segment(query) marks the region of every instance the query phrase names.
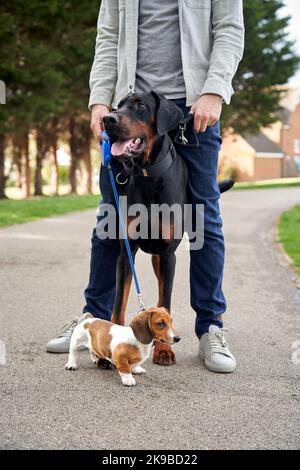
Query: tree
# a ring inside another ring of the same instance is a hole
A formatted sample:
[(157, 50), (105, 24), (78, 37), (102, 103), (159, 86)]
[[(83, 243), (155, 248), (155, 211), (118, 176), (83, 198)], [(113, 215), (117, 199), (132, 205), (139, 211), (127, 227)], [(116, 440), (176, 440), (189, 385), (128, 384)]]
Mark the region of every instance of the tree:
[(244, 0), (244, 12), (246, 36), (244, 56), (233, 82), (233, 86), (236, 92), (232, 99), (231, 107), (224, 107), (222, 118), (222, 124), (224, 129), (232, 127), (237, 133), (257, 132), (262, 126), (266, 126), (277, 120), (276, 113), (279, 109), (282, 90), (277, 86), (286, 84), (290, 77), (294, 75), (299, 65), (299, 59), (293, 51), (293, 44), (287, 37), (287, 28), (291, 16), (280, 17), (279, 12), (284, 5), (284, 0)]
[(96, 21), (99, 9), (99, 0), (89, 0), (88, 5), (84, 2), (80, 2), (73, 0), (68, 0), (63, 3), (62, 10), (62, 14), (65, 18), (64, 45), (64, 61), (61, 62), (60, 69), (64, 76), (64, 87), (65, 93), (63, 99), (64, 118), (66, 118), (69, 132), (69, 143), (71, 158), (69, 178), (72, 193), (77, 193), (77, 180), (76, 175), (80, 162), (84, 164), (87, 175), (86, 184), (86, 192), (91, 193), (91, 186), (92, 171), (90, 149), (92, 136), (89, 124), (89, 112), (87, 108), (89, 96), (89, 89), (88, 84), (90, 71), (94, 54), (96, 31)]
[[(8, 94), (7, 104), (0, 109), (0, 124), (4, 133), (17, 135), (25, 143), (21, 147), (24, 154), (26, 176), (30, 177), (28, 157), (28, 132), (32, 129), (36, 129), (39, 136), (37, 158), (35, 172), (35, 195), (42, 195), (42, 162), (48, 148), (43, 142), (45, 137), (44, 130), (48, 138), (47, 122), (58, 113), (61, 101), (63, 77), (58, 70), (58, 66), (63, 58), (63, 54), (59, 46), (60, 36), (59, 38), (60, 28), (63, 24), (61, 17), (61, 2), (54, 0), (47, 2), (40, 0), (28, 0), (24, 9), (24, 3), (19, 0), (15, 0), (1, 6), (0, 23), (0, 53), (1, 57), (0, 72), (1, 79), (6, 83)], [(30, 180), (26, 184), (28, 194), (30, 187)], [(57, 25), (53, 31), (53, 24)]]

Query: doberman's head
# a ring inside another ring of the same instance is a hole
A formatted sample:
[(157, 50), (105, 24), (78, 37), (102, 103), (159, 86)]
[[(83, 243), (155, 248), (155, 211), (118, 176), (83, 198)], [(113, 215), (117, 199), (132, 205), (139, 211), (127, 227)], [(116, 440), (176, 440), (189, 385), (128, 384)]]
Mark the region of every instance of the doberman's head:
[(113, 157), (121, 161), (125, 161), (133, 158), (137, 158), (140, 164), (144, 164), (148, 160), (153, 144), (162, 136), (176, 127), (183, 116), (182, 111), (177, 107), (175, 103), (152, 91), (148, 93), (135, 94), (130, 94), (121, 100), (118, 106), (118, 109), (106, 115), (103, 119), (105, 128), (111, 142), (111, 150)]

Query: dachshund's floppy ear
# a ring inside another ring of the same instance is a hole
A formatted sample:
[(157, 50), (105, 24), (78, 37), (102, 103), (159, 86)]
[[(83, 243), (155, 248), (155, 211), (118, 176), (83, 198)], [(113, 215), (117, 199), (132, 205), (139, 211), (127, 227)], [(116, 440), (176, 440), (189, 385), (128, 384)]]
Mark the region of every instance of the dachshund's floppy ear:
[(184, 116), (182, 110), (172, 101), (167, 99), (163, 96), (151, 91), (151, 93), (155, 100), (156, 104), (156, 126), (158, 135), (162, 135), (167, 133), (173, 129), (177, 127), (180, 121)]
[(137, 340), (143, 344), (150, 344), (153, 339), (153, 335), (150, 329), (150, 320), (152, 313), (147, 310), (146, 311), (142, 311), (132, 319), (130, 325)]

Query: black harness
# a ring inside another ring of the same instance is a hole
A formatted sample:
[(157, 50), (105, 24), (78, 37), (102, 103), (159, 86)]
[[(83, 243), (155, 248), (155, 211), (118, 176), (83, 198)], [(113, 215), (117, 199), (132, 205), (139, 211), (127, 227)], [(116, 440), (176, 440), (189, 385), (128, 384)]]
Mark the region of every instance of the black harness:
[[(136, 157), (134, 157), (122, 162), (123, 166), (123, 171), (117, 175), (116, 180), (120, 185), (126, 184), (129, 176), (140, 176), (152, 178), (156, 178), (162, 175), (172, 164), (176, 157), (176, 151), (173, 143), (169, 135), (166, 135), (161, 149), (154, 162), (148, 161), (145, 167), (140, 166)], [(190, 143), (185, 137), (185, 133), (187, 126), (193, 119), (193, 114), (189, 113), (186, 117), (181, 120), (179, 124), (179, 131), (174, 140), (175, 143), (187, 146), (200, 146), (193, 128), (191, 135), (191, 140), (195, 142)], [(124, 176), (124, 180), (122, 180), (122, 176)]]
[[(132, 158), (123, 162), (123, 171), (118, 174), (116, 179), (119, 184), (125, 184), (128, 180), (128, 176), (140, 176), (152, 178), (156, 178), (162, 175), (172, 164), (176, 157), (176, 151), (171, 139), (166, 134), (162, 148), (156, 158), (154, 162), (148, 161), (146, 165), (142, 167), (138, 162), (136, 158)], [(121, 176), (125, 177), (125, 181), (122, 181)]]

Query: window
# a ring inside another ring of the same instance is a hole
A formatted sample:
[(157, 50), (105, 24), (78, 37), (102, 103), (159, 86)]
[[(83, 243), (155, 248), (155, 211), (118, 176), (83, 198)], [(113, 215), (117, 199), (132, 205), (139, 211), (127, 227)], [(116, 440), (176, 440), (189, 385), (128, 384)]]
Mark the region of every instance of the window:
[(300, 176), (300, 158), (299, 156), (295, 156), (294, 159), (297, 171), (297, 172)]
[(294, 153), (296, 153), (300, 154), (300, 139), (294, 139)]

